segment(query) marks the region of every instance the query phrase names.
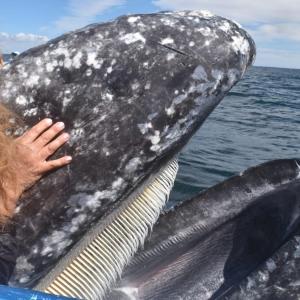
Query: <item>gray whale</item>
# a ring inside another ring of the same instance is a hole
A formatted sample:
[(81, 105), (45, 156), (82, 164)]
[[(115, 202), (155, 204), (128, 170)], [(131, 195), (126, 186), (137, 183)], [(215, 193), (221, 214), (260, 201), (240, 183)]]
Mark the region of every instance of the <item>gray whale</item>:
[[(67, 131), (72, 135), (69, 144), (56, 154), (68, 153), (73, 156), (72, 164), (45, 177), (22, 198), (16, 220), (18, 224), (17, 237), (20, 242), (20, 254), (11, 284), (16, 286), (33, 287), (69, 253), (75, 256), (94, 238), (94, 229), (101, 233), (130, 202), (131, 196), (175, 156), (225, 95), (242, 76), (255, 57), (255, 45), (249, 35), (235, 23), (223, 18), (199, 11), (169, 12), (145, 15), (123, 16), (109, 23), (95, 24), (64, 35), (23, 53), (0, 71), (0, 100), (23, 117), (29, 127), (45, 116), (65, 122)], [(124, 260), (115, 263), (113, 278), (124, 265)], [(151, 227), (156, 220), (158, 207), (154, 215), (147, 226)], [(71, 261), (69, 257), (64, 261), (64, 267)]]
[[(297, 270), (295, 266), (295, 240), (291, 240), (281, 250), (277, 250), (299, 230), (300, 222), (300, 173), (299, 160), (275, 160), (250, 169), (215, 186), (177, 207), (161, 217), (144, 246), (136, 255), (124, 272), (122, 278), (107, 299), (270, 299), (284, 299), (274, 295), (284, 295), (289, 299), (297, 296)], [(277, 251), (272, 262), (273, 270), (268, 272), (269, 266), (259, 267)], [(285, 265), (285, 260), (291, 264)], [(279, 288), (273, 287), (277, 283)], [(260, 272), (263, 267), (264, 273)]]
[(299, 277), (300, 263), (299, 250), (300, 246), (299, 225), (297, 231), (273, 256), (268, 258), (259, 268), (254, 271), (237, 286), (232, 288), (226, 295), (227, 299), (235, 300), (242, 299), (247, 299), (251, 300), (260, 299), (278, 299), (298, 300), (300, 294)]

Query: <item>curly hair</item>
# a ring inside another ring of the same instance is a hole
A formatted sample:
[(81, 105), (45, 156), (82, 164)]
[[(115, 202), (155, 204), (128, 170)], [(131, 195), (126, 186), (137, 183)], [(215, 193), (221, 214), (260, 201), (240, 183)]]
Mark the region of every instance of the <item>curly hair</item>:
[(18, 188), (17, 177), (17, 166), (15, 160), (16, 154), (15, 141), (16, 133), (23, 121), (14, 113), (7, 109), (4, 105), (0, 104), (0, 224), (5, 224), (13, 214), (15, 208), (15, 204), (8, 192), (12, 193), (16, 193)]
[(4, 66), (4, 62), (1, 52), (0, 53), (0, 68)]

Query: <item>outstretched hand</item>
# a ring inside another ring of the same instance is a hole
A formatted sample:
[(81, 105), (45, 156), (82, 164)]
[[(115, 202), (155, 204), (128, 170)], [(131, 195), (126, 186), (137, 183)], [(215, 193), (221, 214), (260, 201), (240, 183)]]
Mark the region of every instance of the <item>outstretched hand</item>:
[(18, 184), (20, 188), (17, 195), (14, 197), (19, 197), (23, 192), (39, 180), (45, 173), (61, 167), (70, 163), (72, 159), (70, 156), (64, 156), (60, 158), (51, 160), (47, 160), (52, 154), (68, 141), (69, 137), (68, 133), (63, 133), (64, 123), (60, 122), (53, 124), (51, 119), (44, 119), (15, 140), (16, 144), (16, 163), (18, 166), (19, 171), (18, 178)]

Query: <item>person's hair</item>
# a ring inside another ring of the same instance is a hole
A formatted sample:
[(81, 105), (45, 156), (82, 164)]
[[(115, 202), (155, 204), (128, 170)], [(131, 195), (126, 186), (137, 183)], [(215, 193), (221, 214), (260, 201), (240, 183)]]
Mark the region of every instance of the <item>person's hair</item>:
[(15, 161), (16, 154), (15, 141), (15, 134), (22, 122), (20, 118), (14, 113), (7, 109), (4, 105), (0, 104), (0, 224), (5, 224), (13, 214), (15, 206), (8, 194), (8, 186), (10, 192), (16, 192), (18, 187), (17, 180), (17, 174), (18, 170)]
[(4, 65), (4, 61), (1, 53), (0, 51), (0, 68)]

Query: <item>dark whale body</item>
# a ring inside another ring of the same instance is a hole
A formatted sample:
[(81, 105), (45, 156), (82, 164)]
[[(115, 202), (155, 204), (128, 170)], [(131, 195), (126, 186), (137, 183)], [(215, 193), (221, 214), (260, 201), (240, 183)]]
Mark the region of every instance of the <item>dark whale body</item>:
[(69, 145), (58, 151), (57, 156), (67, 153), (73, 156), (72, 164), (46, 177), (25, 195), (19, 208), (17, 237), (20, 242), (20, 254), (11, 284), (31, 287), (51, 269), (94, 225), (105, 227), (133, 193), (153, 174), (174, 157), (234, 84), (239, 80), (255, 57), (255, 46), (248, 34), (236, 24), (223, 18), (205, 12), (169, 12), (146, 15), (124, 16), (109, 23), (95, 24), (59, 37), (39, 47), (26, 51), (0, 71), (0, 100), (23, 117), (27, 125), (31, 126), (44, 117), (50, 117), (56, 120), (63, 120), (71, 137)]
[(300, 287), (299, 283), (300, 273), (300, 237), (299, 226), (296, 234), (287, 242), (271, 257), (261, 266), (242, 281), (240, 285), (232, 288), (226, 295), (226, 299), (236, 300), (243, 299), (256, 300), (254, 299), (278, 300), (283, 299), (294, 300), (298, 300), (300, 296)]
[[(203, 193), (177, 207), (160, 218), (143, 249), (138, 252), (130, 264), (124, 271), (123, 276), (116, 288), (106, 299), (260, 299), (259, 296), (270, 295), (272, 290), (265, 291), (266, 282), (259, 287), (261, 282), (258, 271), (250, 283), (245, 278), (252, 272), (257, 270), (262, 263), (273, 255), (299, 229), (300, 221), (300, 175), (299, 161), (293, 160), (277, 160), (249, 169), (241, 175), (229, 179), (209, 189)], [(295, 267), (281, 265), (281, 269), (285, 269), (285, 273), (291, 268), (295, 274)], [(283, 249), (280, 256), (277, 260), (280, 269), (280, 259), (284, 261)], [(288, 280), (279, 276), (275, 279), (283, 282)], [(242, 291), (237, 287), (242, 283)], [(276, 265), (272, 271), (276, 274)]]

